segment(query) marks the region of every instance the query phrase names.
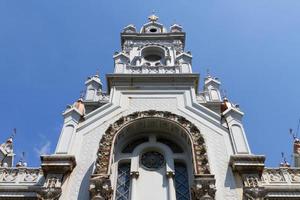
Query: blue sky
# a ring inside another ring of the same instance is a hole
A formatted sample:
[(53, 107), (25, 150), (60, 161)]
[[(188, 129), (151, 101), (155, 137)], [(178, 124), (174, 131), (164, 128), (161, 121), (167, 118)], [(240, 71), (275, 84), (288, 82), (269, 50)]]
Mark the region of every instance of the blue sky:
[(0, 126), (0, 142), (4, 141), (11, 133), (13, 128), (17, 128), (17, 134), (15, 138), (15, 150), (18, 160), (22, 151), (26, 152), (26, 160), (30, 166), (39, 166), (39, 153), (53, 153), (63, 121), (61, 114), (66, 106), (77, 99), (84, 88), (86, 77), (100, 71), (103, 83), (105, 80), (105, 74), (113, 71), (112, 54), (120, 49), (120, 30), (131, 22), (139, 28), (146, 21), (153, 8), (159, 17), (159, 21), (168, 27), (176, 22), (182, 25), (187, 33), (186, 48), (193, 53), (193, 70), (201, 75), (201, 89), (207, 68), (222, 81), (222, 88), (226, 90), (228, 98), (239, 105), (245, 113), (244, 124), (252, 152), (267, 155), (267, 166), (277, 166), (281, 159), (281, 152), (285, 152), (289, 161), (292, 149), (292, 141), (288, 133), (289, 128), (296, 129), (300, 114), (300, 78), (300, 0), (185, 0), (143, 1), (139, 0), (117, 1), (87, 0), (83, 1), (72, 0), (34, 0), (21, 1), (7, 0), (0, 0), (0, 103), (1, 107)]

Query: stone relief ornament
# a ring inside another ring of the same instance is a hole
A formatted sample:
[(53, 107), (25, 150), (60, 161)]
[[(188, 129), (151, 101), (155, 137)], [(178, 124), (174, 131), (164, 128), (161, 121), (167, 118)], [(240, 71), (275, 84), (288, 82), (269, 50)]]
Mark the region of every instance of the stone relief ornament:
[(243, 193), (244, 197), (243, 199), (246, 200), (264, 200), (264, 198), (266, 194), (266, 192), (264, 188), (262, 187), (247, 187), (243, 189), (244, 195)]
[(41, 190), (37, 192), (39, 200), (58, 200), (62, 192), (61, 185), (61, 181), (59, 177), (53, 176), (49, 176), (46, 181), (44, 185), (41, 189)]
[(259, 185), (259, 177), (256, 175), (247, 175), (244, 179), (244, 186), (247, 187), (258, 187)]
[(40, 169), (36, 169), (32, 170), (30, 169), (26, 169), (25, 172), (24, 180), (22, 181), (27, 182), (37, 182), (38, 180), (39, 175), (40, 171)]
[(15, 182), (16, 179), (18, 175), (19, 171), (18, 169), (6, 169), (3, 171), (3, 175), (1, 181), (2, 182)]
[(300, 183), (300, 173), (299, 169), (289, 169), (288, 172), (290, 176), (292, 182), (295, 182)]
[(113, 144), (113, 140), (119, 130), (120, 130), (128, 124), (135, 120), (146, 118), (154, 118), (166, 120), (171, 121), (186, 130), (186, 132), (190, 135), (191, 139), (191, 143), (194, 149), (193, 158), (195, 165), (195, 174), (210, 174), (210, 172), (204, 139), (201, 134), (198, 128), (193, 124), (189, 121), (183, 117), (169, 112), (152, 110), (137, 112), (131, 114), (127, 116), (122, 117), (114, 123), (110, 125), (108, 129), (105, 132), (100, 141), (99, 148), (97, 153), (96, 168), (94, 174), (109, 174), (109, 163), (111, 155), (111, 149)]
[(263, 200), (266, 194), (264, 187), (261, 187), (261, 180), (258, 174), (247, 174), (243, 176), (243, 185), (244, 183), (243, 192), (243, 200)]
[(195, 177), (194, 184), (191, 189), (191, 192), (192, 200), (214, 200), (215, 198), (216, 187), (215, 186), (215, 180), (213, 176), (214, 175), (211, 175), (207, 177)]
[(91, 178), (89, 191), (90, 191), (91, 200), (110, 200), (112, 197), (113, 191), (111, 186), (111, 182), (109, 178), (109, 176), (101, 175), (100, 176), (96, 176)]

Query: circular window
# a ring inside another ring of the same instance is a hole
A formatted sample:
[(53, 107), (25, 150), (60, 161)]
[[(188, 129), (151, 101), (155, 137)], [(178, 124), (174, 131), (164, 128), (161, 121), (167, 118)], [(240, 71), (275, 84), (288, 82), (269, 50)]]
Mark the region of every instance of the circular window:
[(145, 58), (145, 60), (152, 62), (161, 60), (161, 56), (160, 55), (150, 54), (151, 55), (147, 55), (143, 58)]
[(157, 32), (157, 29), (153, 28), (152, 27), (149, 31), (153, 33)]
[(160, 168), (164, 165), (165, 161), (164, 157), (161, 153), (154, 151), (150, 151), (142, 154), (141, 159), (141, 164), (146, 168), (150, 170), (156, 170)]

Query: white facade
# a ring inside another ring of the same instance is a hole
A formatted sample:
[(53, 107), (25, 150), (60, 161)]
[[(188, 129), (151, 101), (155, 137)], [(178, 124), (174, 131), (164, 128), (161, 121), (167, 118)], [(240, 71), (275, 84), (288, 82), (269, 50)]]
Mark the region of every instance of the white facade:
[[(107, 128), (121, 117), (126, 116), (138, 111), (154, 110), (159, 111), (167, 111), (185, 118), (197, 126), (204, 138), (211, 171), (215, 176), (216, 182), (216, 199), (241, 199), (240, 184), (235, 182), (232, 171), (229, 166), (230, 156), (236, 153), (248, 154), (250, 152), (241, 121), (242, 112), (233, 107), (227, 114), (229, 129), (221, 123), (221, 113), (210, 109), (204, 105), (212, 101), (221, 107), (222, 101), (220, 95), (219, 88), (212, 84), (207, 83), (207, 95), (211, 94), (210, 98), (205, 97), (205, 102), (201, 104), (197, 101), (198, 74), (192, 73), (191, 61), (192, 55), (184, 51), (185, 35), (181, 30), (168, 32), (165, 28), (155, 20), (151, 21), (143, 26), (140, 33), (136, 33), (134, 28), (126, 27), (122, 35), (122, 51), (114, 55), (115, 65), (114, 74), (108, 74), (110, 98), (108, 103), (85, 115), (83, 121), (75, 125), (74, 136), (70, 136), (70, 130), (63, 130), (61, 138), (67, 137), (70, 141), (60, 140), (58, 146), (68, 147), (71, 140), (72, 142), (67, 154), (75, 155), (77, 165), (64, 186), (61, 199), (89, 199), (89, 192), (90, 176), (94, 169), (100, 140)], [(156, 142), (156, 135), (163, 135), (168, 138), (163, 128), (148, 127), (146, 133), (142, 131), (132, 130), (136, 134), (145, 134), (154, 141), (141, 144), (132, 154), (124, 157), (131, 160), (131, 172), (138, 172), (139, 176), (133, 181), (136, 186), (131, 185), (131, 199), (175, 199), (175, 192), (174, 183), (168, 182), (166, 174), (174, 171), (174, 162), (172, 158), (172, 151), (166, 146)], [(143, 149), (143, 145), (150, 148), (156, 148), (163, 152), (166, 160), (171, 159), (173, 164), (168, 164), (159, 171), (147, 171), (139, 165), (138, 156)], [(121, 147), (116, 146), (113, 152), (110, 174), (112, 188), (116, 188), (118, 162), (122, 157), (116, 149)], [(182, 155), (178, 155), (186, 164), (189, 171), (189, 187), (193, 184), (193, 159), (189, 157), (188, 146), (185, 151)], [(66, 121), (64, 127), (74, 126), (73, 120), (70, 126)], [(61, 153), (58, 148), (57, 153)], [(165, 183), (166, 187), (162, 187)]]

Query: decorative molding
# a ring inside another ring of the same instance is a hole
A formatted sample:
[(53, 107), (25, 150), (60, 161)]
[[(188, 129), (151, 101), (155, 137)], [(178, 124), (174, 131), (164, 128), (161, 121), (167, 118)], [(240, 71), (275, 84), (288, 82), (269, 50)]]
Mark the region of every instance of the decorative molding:
[(241, 174), (245, 174), (250, 173), (257, 174), (261, 175), (263, 171), (265, 166), (264, 161), (265, 163), (265, 156), (261, 155), (251, 155), (247, 154), (245, 155), (232, 155), (230, 158), (230, 164), (232, 168), (232, 170), (237, 172)]
[(76, 165), (76, 161), (74, 156), (72, 155), (66, 155), (54, 154), (52, 155), (42, 155), (41, 158), (41, 167), (44, 173), (45, 174), (49, 173), (53, 173), (64, 174), (72, 171)]
[(191, 189), (191, 192), (192, 200), (214, 200), (215, 198), (216, 187), (215, 186), (215, 180), (214, 175), (196, 175), (194, 180), (194, 184)]
[(189, 138), (191, 138), (191, 143), (193, 146), (193, 160), (195, 164), (195, 174), (210, 174), (210, 172), (206, 150), (204, 139), (199, 130), (196, 126), (185, 118), (181, 116), (168, 112), (164, 111), (148, 110), (149, 111), (136, 112), (124, 117), (119, 118), (117, 121), (110, 125), (101, 139), (98, 150), (96, 164), (96, 168), (94, 174), (109, 174), (109, 166), (111, 158), (111, 149), (113, 145), (113, 140), (120, 130), (129, 124), (136, 120), (147, 118), (155, 118), (169, 121), (175, 123), (183, 129), (189, 134)]
[(90, 199), (93, 200), (111, 200), (112, 198), (113, 190), (111, 186), (111, 182), (108, 175), (97, 175), (92, 177), (90, 181), (90, 189), (89, 187), (90, 195)]

